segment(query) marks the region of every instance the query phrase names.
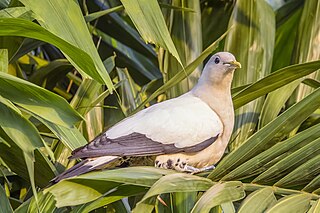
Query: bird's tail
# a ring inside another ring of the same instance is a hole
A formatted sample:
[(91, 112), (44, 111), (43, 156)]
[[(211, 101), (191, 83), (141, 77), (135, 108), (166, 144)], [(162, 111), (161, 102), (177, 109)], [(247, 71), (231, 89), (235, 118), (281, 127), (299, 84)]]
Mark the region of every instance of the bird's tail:
[(87, 159), (84, 160), (67, 170), (60, 174), (50, 181), (53, 184), (58, 182), (64, 179), (82, 174), (95, 170), (101, 169), (105, 167), (106, 165), (111, 163), (119, 159), (119, 157), (117, 156), (102, 156), (104, 157), (99, 157), (95, 158)]

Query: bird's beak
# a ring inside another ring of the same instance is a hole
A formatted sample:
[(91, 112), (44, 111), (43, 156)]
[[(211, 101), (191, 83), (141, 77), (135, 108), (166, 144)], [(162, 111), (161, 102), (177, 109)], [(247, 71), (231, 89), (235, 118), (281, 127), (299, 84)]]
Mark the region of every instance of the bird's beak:
[(241, 64), (239, 62), (235, 61), (232, 61), (227, 63), (236, 68), (241, 68)]

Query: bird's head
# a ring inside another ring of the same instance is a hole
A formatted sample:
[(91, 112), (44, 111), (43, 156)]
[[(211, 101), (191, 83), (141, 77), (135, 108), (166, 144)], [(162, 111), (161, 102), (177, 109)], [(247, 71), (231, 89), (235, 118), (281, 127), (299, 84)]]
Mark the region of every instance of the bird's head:
[(207, 81), (209, 81), (213, 83), (219, 83), (223, 81), (225, 80), (223, 79), (228, 79), (232, 80), (233, 72), (236, 68), (241, 68), (241, 63), (237, 62), (235, 58), (231, 53), (227, 52), (218, 52), (212, 56), (205, 66), (202, 75), (202, 80)]

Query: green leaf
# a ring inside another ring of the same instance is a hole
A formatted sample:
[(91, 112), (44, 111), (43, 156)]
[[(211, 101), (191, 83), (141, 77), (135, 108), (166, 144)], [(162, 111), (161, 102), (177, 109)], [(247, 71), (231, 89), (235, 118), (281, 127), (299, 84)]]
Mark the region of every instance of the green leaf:
[(25, 7), (12, 7), (8, 8), (5, 9), (1, 10), (0, 11), (0, 17), (3, 18), (19, 18), (31, 21), (35, 20), (34, 19), (34, 15), (31, 10), (30, 10)]
[(120, 185), (119, 183), (115, 183), (109, 182), (103, 185), (97, 181), (91, 180), (93, 181), (86, 181), (86, 182), (74, 180), (62, 180), (62, 181), (45, 190), (44, 191), (45, 195), (48, 191), (53, 195), (56, 202), (56, 206), (59, 208), (65, 206), (73, 206), (85, 203), (90, 202), (100, 197), (105, 193), (111, 190)]
[(290, 153), (297, 149), (304, 144), (310, 143), (320, 137), (320, 124), (319, 124), (305, 130), (290, 138), (284, 141), (279, 142), (270, 148), (237, 167), (222, 178), (222, 180), (233, 180), (237, 179), (244, 178), (253, 174), (253, 176), (258, 169), (258, 173), (261, 168), (265, 167), (266, 164), (279, 156), (288, 152)]
[(293, 65), (283, 68), (271, 74), (249, 86), (243, 90), (233, 96), (234, 107), (237, 108), (257, 98), (283, 86), (291, 82), (307, 75), (316, 71), (320, 68), (320, 61), (316, 61), (312, 62), (306, 63), (301, 64)]
[(233, 202), (225, 202), (227, 203), (223, 203), (220, 205), (224, 213), (225, 212), (232, 213), (236, 213), (235, 206), (234, 208)]
[(305, 212), (309, 209), (311, 197), (309, 195), (305, 194), (297, 194), (299, 195), (295, 195), (284, 197), (284, 198), (279, 200), (273, 207), (270, 208), (265, 212), (270, 213), (289, 212)]
[(316, 213), (320, 211), (320, 199), (318, 199), (312, 206), (307, 213)]
[(45, 152), (46, 150), (41, 149), (37, 148), (34, 153), (35, 157), (34, 167), (35, 177), (35, 181), (36, 185), (42, 188), (47, 187), (50, 180), (54, 178), (58, 173), (55, 167), (52, 162), (49, 159)]
[(86, 17), (84, 17), (87, 22), (90, 22), (99, 18), (102, 16), (106, 15), (111, 13), (120, 11), (124, 9), (123, 5), (119, 5), (121, 6), (118, 6), (108, 9), (101, 11), (95, 12), (85, 16)]
[[(318, 155), (299, 166), (294, 170), (285, 176), (274, 184), (276, 186), (283, 187), (287, 187), (305, 184), (309, 180), (320, 172), (320, 166), (318, 163), (320, 159), (320, 155)], [(318, 144), (319, 142), (320, 140), (318, 140)]]
[(0, 72), (0, 84), (2, 85), (0, 88), (0, 95), (6, 98), (29, 111), (45, 119), (57, 124), (68, 127), (73, 125), (76, 122), (81, 120), (82, 118), (78, 113), (74, 111), (66, 101), (62, 98), (51, 92), (31, 83), (10, 75)]
[[(8, 62), (11, 62), (13, 58), (18, 51), (20, 49), (23, 42), (24, 38), (11, 36), (3, 36), (1, 37), (0, 38), (0, 49), (7, 49), (8, 53), (7, 54), (7, 65), (5, 66), (8, 66)], [(0, 71), (4, 71), (2, 70), (0, 70)]]
[[(114, 88), (111, 80), (101, 60), (97, 50), (94, 44), (78, 3), (76, 1), (62, 0), (55, 0), (39, 1), (39, 2), (31, 0), (20, 0), (26, 7), (30, 9), (36, 14), (36, 18), (41, 25), (48, 30), (54, 34), (65, 40), (89, 54), (95, 66), (95, 68), (90, 76), (99, 82), (106, 84), (111, 93)], [(79, 62), (70, 57), (68, 53), (65, 53), (66, 56), (77, 69), (82, 69), (82, 73), (88, 73), (89, 71), (77, 66)]]
[(40, 118), (41, 117), (34, 116), (50, 129), (59, 140), (67, 147), (71, 150), (73, 150), (79, 147), (83, 146), (87, 144), (87, 141), (81, 133), (75, 126), (69, 127), (68, 128), (51, 122)]
[(248, 196), (242, 203), (239, 209), (238, 213), (261, 213), (265, 212), (267, 208), (269, 208), (274, 205), (277, 201), (272, 189), (269, 187), (255, 191)]
[[(101, 37), (101, 40), (113, 48), (117, 57), (117, 63), (121, 64), (122, 66), (127, 67), (131, 75), (137, 79), (137, 83), (141, 82), (145, 83), (144, 77), (150, 80), (157, 79), (161, 77), (160, 73), (157, 66), (155, 64), (151, 59), (144, 56), (134, 50), (111, 37), (105, 33), (91, 26), (90, 30), (92, 30), (94, 35)], [(141, 73), (143, 76), (142, 78)]]
[[(182, 63), (184, 67), (194, 60), (201, 54), (202, 50), (202, 34), (200, 22), (201, 22), (201, 16), (200, 1), (198, 0), (191, 1), (185, 0), (180, 1), (173, 1), (172, 5), (180, 7), (186, 7), (191, 8), (195, 11), (193, 13), (168, 9), (163, 11), (165, 19), (169, 28), (170, 34), (180, 56)], [(181, 65), (171, 56), (167, 50), (160, 49), (158, 54), (159, 66), (160, 69), (163, 74), (164, 83), (165, 83), (177, 74), (181, 70)], [(171, 88), (166, 92), (167, 97), (170, 98), (176, 97), (188, 91), (193, 88), (197, 81), (201, 73), (202, 66), (200, 65), (185, 79), (178, 84)]]
[(191, 212), (194, 213), (206, 212), (210, 212), (210, 209), (216, 206), (224, 203), (227, 202), (239, 200), (246, 196), (241, 182), (235, 181), (231, 181), (233, 182), (219, 183), (218, 183), (213, 186), (204, 193), (200, 198), (193, 208)]
[(320, 175), (317, 176), (305, 186), (302, 190), (307, 192), (311, 192), (320, 188)]
[(12, 208), (5, 192), (5, 191), (1, 185), (0, 186), (0, 204), (1, 208), (0, 209), (0, 213), (8, 213), (12, 212), (13, 213), (13, 209)]
[(101, 83), (104, 83), (104, 81), (98, 72), (93, 61), (89, 55), (84, 51), (72, 45), (66, 41), (56, 36), (48, 31), (42, 27), (32, 22), (21, 19), (11, 18), (0, 18), (0, 36), (19, 36), (37, 39), (43, 41), (53, 44), (66, 54), (70, 58), (73, 65), (78, 68), (81, 73), (86, 76), (90, 76), (94, 79)]
[[(320, 1), (306, 1), (303, 8), (302, 14), (300, 20), (298, 32), (295, 45), (296, 49), (293, 59), (296, 63), (300, 63), (312, 61), (319, 60), (320, 55), (320, 51), (316, 44), (318, 44), (317, 40), (319, 37), (319, 31), (320, 13)], [(304, 97), (311, 93), (314, 89), (306, 85), (299, 85), (298, 91), (297, 89), (295, 99), (299, 101)], [(320, 73), (319, 71), (311, 74), (307, 78), (312, 78), (320, 80)]]
[(215, 180), (220, 178), (233, 169), (271, 146), (285, 137), (285, 135), (295, 128), (300, 124), (312, 113), (320, 106), (320, 102), (315, 100), (317, 100), (320, 98), (320, 89), (317, 89), (311, 94), (299, 102), (294, 105), (271, 122), (257, 132), (244, 142), (242, 146), (232, 152), (224, 158), (222, 160), (209, 176), (211, 178)]
[(56, 205), (59, 207), (66, 206), (72, 206), (81, 204), (89, 202), (94, 200), (98, 198), (110, 190), (120, 186), (122, 184), (133, 185), (137, 186), (150, 187), (163, 175), (175, 173), (174, 171), (159, 169), (151, 167), (133, 167), (129, 168), (117, 169), (111, 170), (107, 170), (96, 172), (91, 172), (86, 174), (71, 178), (63, 180), (56, 184), (44, 190), (45, 193), (49, 192), (53, 194), (57, 203)]
[(0, 49), (0, 72), (8, 73), (8, 50), (6, 49)]
[(300, 84), (301, 80), (297, 80), (284, 86), (276, 90), (269, 93), (264, 103), (263, 107), (261, 111), (261, 117), (259, 121), (259, 129), (261, 128), (277, 117), (281, 110), (284, 106), (286, 102), (290, 97), (298, 86)]
[[(26, 167), (25, 158), (24, 160), (23, 152), (5, 133), (0, 127), (0, 130), (1, 140), (5, 140), (6, 144), (2, 143), (0, 143), (0, 155), (3, 162), (15, 173), (25, 180), (29, 180), (29, 176)], [(12, 160), (13, 158), (12, 156), (14, 156), (14, 161)], [(9, 146), (5, 145), (9, 143)]]
[(26, 119), (20, 114), (16, 111), (4, 104), (0, 102), (0, 125), (3, 130), (10, 138), (18, 146), (28, 155), (33, 159), (33, 151), (38, 147), (43, 147), (43, 143), (41, 138), (37, 130), (30, 121)]
[[(307, 144), (280, 161), (271, 167), (263, 173), (254, 179), (253, 182), (268, 182), (283, 176), (284, 175), (288, 172), (298, 168), (305, 168), (300, 166), (302, 164), (314, 156), (318, 155), (320, 152), (320, 138), (317, 139)], [(307, 170), (300, 174), (306, 178), (307, 178)], [(278, 180), (278, 185), (276, 186), (282, 186), (282, 182), (280, 179), (280, 183)], [(296, 176), (292, 181), (299, 180)], [(313, 167), (309, 166), (309, 170)], [(292, 173), (296, 174), (296, 171)], [(291, 174), (290, 172), (288, 175)], [(288, 181), (287, 177), (286, 180)], [(288, 171), (286, 172), (283, 171)]]
[[(275, 35), (275, 15), (273, 10), (265, 0), (238, 0), (235, 5), (229, 22), (229, 27), (234, 27), (227, 36), (225, 43), (224, 50), (233, 53), (238, 61), (241, 62), (242, 68), (236, 71), (233, 78), (233, 87), (237, 87), (255, 82), (267, 75), (271, 72), (271, 63), (273, 55)], [(263, 102), (263, 98), (255, 100), (258, 96), (251, 100), (252, 102), (246, 105), (237, 103), (237, 95), (234, 100), (235, 112), (235, 132), (233, 142), (231, 145), (231, 150), (237, 147), (245, 141), (249, 136), (253, 134)], [(242, 109), (238, 107), (243, 106)]]
[(123, 198), (124, 198), (141, 194), (142, 192), (146, 192), (146, 188), (145, 187), (129, 185), (122, 185), (118, 187), (117, 186), (117, 190), (106, 195), (106, 197), (102, 197), (92, 202), (79, 206), (72, 211), (73, 213), (80, 212), (90, 212), (100, 207), (102, 207), (119, 200)]
[(29, 81), (40, 86), (42, 86), (49, 90), (53, 90), (59, 80), (63, 79), (67, 73), (73, 70), (73, 67), (67, 60), (63, 59), (59, 59), (49, 63), (48, 65), (41, 67), (35, 72), (34, 72), (32, 76), (30, 76)]
[(160, 46), (169, 51), (176, 59), (182, 66), (182, 63), (180, 57), (172, 40), (160, 8), (158, 2), (155, 0), (121, 0), (122, 3), (126, 11), (142, 37), (146, 42), (150, 42)]
[(146, 205), (150, 204), (154, 201), (149, 199), (152, 197), (161, 194), (173, 192), (187, 192), (200, 191), (204, 191), (211, 187), (214, 183), (208, 179), (188, 174), (180, 173), (175, 173), (177, 174), (173, 174), (167, 175), (161, 178), (155, 183), (152, 186), (149, 190), (139, 202), (134, 210), (136, 212), (141, 212), (142, 208)]
[[(301, 14), (302, 10), (298, 8), (293, 14), (290, 14), (290, 17), (283, 23), (279, 26), (277, 27), (276, 31), (275, 46), (273, 58), (273, 62), (272, 71), (274, 71), (284, 67), (290, 65), (292, 61), (292, 54), (294, 50), (294, 46), (298, 28), (300, 17), (301, 19)], [(289, 11), (292, 13), (291, 10)]]
[(176, 192), (172, 194), (172, 201), (173, 209), (177, 212), (190, 212), (197, 200), (197, 196), (198, 192)]
[(29, 176), (29, 180), (30, 180), (32, 192), (34, 196), (36, 203), (38, 202), (37, 191), (35, 181), (34, 164), (34, 160), (28, 153), (24, 152), (23, 153), (23, 154), (27, 169)]
[(50, 194), (43, 194), (43, 193), (41, 190), (38, 194), (37, 192), (38, 201), (37, 203), (33, 196), (31, 199), (28, 209), (28, 212), (54, 212), (56, 209), (55, 202), (52, 195)]

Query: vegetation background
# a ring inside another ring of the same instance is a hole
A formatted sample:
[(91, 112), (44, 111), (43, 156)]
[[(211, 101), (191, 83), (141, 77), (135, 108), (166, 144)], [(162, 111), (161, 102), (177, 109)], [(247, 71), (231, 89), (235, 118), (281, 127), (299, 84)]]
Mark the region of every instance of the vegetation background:
[[(0, 207), (0, 212), (131, 212), (255, 212), (320, 212), (320, 88), (319, 75), (320, 61), (320, 1), (312, 0), (158, 0), (0, 0)], [(71, 150), (85, 144), (113, 124), (148, 105), (179, 95), (189, 90), (195, 83), (207, 58), (213, 53), (222, 50), (231, 51), (244, 67), (235, 73), (232, 92), (236, 114), (236, 122), (232, 140), (225, 156), (211, 173), (196, 176), (148, 167), (123, 168), (94, 172), (65, 180), (48, 188), (49, 180), (77, 162), (68, 160)]]

